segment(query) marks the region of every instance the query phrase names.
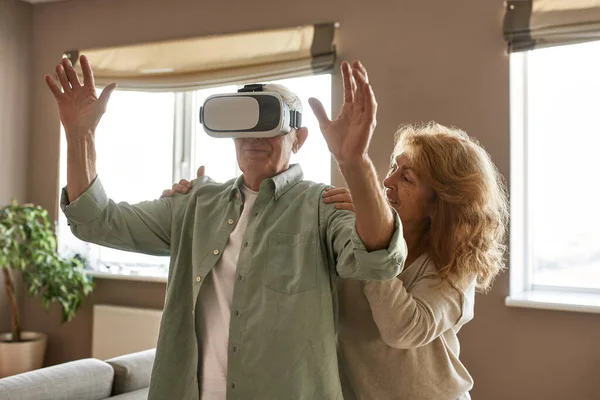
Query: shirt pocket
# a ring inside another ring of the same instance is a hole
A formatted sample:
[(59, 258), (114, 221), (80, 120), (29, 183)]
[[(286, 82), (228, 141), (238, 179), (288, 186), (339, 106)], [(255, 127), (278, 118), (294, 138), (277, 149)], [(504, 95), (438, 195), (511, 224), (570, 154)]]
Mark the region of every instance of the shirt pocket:
[(317, 261), (317, 241), (315, 232), (303, 232), (295, 234), (281, 233), (274, 232), (269, 235), (266, 270), (266, 287), (281, 293), (292, 295), (298, 293), (314, 289), (316, 285), (317, 273), (316, 275)]

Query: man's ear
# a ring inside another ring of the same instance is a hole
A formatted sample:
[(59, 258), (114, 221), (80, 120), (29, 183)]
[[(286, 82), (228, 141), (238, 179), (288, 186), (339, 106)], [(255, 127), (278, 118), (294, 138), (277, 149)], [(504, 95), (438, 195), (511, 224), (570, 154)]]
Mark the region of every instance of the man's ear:
[(308, 130), (306, 127), (302, 127), (296, 130), (296, 137), (293, 145), (292, 150), (294, 154), (298, 152), (306, 140), (308, 135)]

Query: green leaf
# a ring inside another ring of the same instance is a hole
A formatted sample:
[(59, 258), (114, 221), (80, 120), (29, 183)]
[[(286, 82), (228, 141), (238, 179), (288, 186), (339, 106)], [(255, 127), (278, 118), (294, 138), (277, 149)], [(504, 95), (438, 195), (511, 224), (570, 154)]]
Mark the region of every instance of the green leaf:
[(87, 261), (78, 255), (67, 260), (57, 253), (56, 222), (51, 220), (47, 211), (41, 207), (29, 204), (20, 206), (15, 199), (11, 205), (0, 208), (0, 268), (8, 268), (19, 269), (23, 271), (23, 280), (27, 288), (27, 293), (31, 296), (38, 296), (43, 307), (48, 310), (52, 303), (58, 303), (61, 307), (61, 321), (66, 322), (72, 320), (88, 295), (92, 293), (94, 286), (92, 280), (85, 273), (83, 266)]

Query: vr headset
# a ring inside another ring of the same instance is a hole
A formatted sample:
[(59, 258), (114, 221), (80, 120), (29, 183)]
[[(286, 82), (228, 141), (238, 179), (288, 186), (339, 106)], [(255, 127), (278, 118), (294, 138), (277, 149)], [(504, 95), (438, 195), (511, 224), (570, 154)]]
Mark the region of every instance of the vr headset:
[(200, 122), (208, 135), (217, 138), (265, 138), (288, 134), (293, 129), (299, 129), (302, 125), (302, 113), (295, 110), (290, 110), (278, 93), (264, 91), (264, 84), (254, 84), (245, 86), (236, 93), (213, 95), (207, 98), (200, 110), (199, 114)]

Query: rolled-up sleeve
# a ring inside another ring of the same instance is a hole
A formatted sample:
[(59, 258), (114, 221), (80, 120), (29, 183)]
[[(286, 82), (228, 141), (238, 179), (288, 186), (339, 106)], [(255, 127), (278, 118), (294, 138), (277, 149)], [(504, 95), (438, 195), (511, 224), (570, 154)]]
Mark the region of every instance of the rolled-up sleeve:
[(335, 209), (332, 205), (321, 204), (321, 211), (326, 222), (326, 243), (331, 255), (338, 275), (343, 278), (362, 280), (387, 280), (393, 278), (399, 274), (403, 268), (407, 253), (407, 247), (402, 234), (402, 226), (398, 215), (394, 211), (394, 232), (387, 248), (368, 252), (356, 229), (356, 223), (354, 213), (349, 211)]
[(109, 199), (99, 179), (97, 177), (81, 196), (70, 204), (66, 188), (62, 189), (60, 205), (75, 236), (84, 241), (122, 250), (139, 252), (148, 254), (165, 256), (170, 254), (171, 221), (172, 217), (170, 197), (131, 205), (125, 202), (116, 203)]

